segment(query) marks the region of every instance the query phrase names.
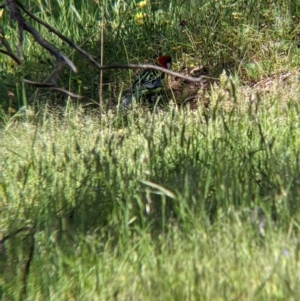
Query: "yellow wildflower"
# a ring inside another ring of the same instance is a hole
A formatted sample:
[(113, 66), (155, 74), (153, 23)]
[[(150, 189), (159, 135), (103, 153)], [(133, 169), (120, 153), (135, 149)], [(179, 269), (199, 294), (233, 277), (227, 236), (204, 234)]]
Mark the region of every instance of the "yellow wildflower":
[(241, 19), (242, 15), (241, 13), (237, 12), (233, 12), (232, 14), (233, 18), (237, 20), (240, 19)]
[(143, 13), (140, 12), (136, 14), (135, 19), (138, 20), (142, 20), (144, 17)]
[(148, 0), (145, 0), (140, 2), (136, 5), (140, 8), (144, 8), (148, 3)]
[(135, 15), (135, 19), (137, 23), (137, 24), (142, 25), (144, 24), (144, 19), (148, 17), (149, 16), (145, 13), (142, 13), (140, 12)]

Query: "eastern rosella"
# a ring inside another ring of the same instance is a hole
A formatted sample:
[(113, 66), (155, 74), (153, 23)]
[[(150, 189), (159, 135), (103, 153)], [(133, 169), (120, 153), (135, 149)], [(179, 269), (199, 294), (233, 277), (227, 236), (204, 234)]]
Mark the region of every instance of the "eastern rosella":
[[(151, 95), (157, 93), (162, 88), (165, 75), (166, 74), (159, 71), (148, 69), (143, 70), (136, 78), (129, 92), (130, 94), (122, 100), (122, 106), (126, 107), (130, 105), (133, 100), (137, 100), (143, 95)], [(172, 60), (170, 56), (160, 56), (158, 60), (159, 65), (166, 69), (170, 69), (172, 64)]]

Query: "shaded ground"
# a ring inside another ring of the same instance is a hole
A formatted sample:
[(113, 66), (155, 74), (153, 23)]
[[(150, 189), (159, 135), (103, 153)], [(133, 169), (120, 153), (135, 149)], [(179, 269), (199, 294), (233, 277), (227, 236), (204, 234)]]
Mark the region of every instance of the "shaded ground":
[[(165, 89), (160, 95), (159, 104), (163, 103), (168, 104), (172, 98), (176, 101), (176, 105), (197, 109), (200, 104), (208, 107), (211, 101), (210, 92), (214, 85), (218, 86), (221, 80), (212, 76), (210, 70), (206, 67), (200, 66), (193, 68), (181, 68), (180, 73), (187, 76), (198, 77), (203, 75), (206, 76), (201, 83), (194, 83), (175, 77), (168, 77), (168, 83), (165, 84)], [(299, 70), (292, 70), (273, 74), (268, 77), (258, 81), (249, 81), (239, 84), (239, 92), (246, 94), (251, 98), (254, 95), (259, 95), (267, 93), (275, 89), (280, 85), (283, 88), (289, 88), (296, 79), (297, 82), (299, 75)], [(107, 71), (104, 74), (103, 94), (107, 108), (114, 108), (118, 103), (119, 98), (123, 95), (122, 91), (126, 90), (125, 87), (130, 86), (130, 82), (124, 82), (116, 79), (118, 72), (111, 72)], [(47, 102), (51, 106), (64, 106), (69, 97), (61, 93), (35, 89), (36, 93), (31, 87), (27, 101), (29, 105), (36, 106)], [(13, 114), (17, 112), (23, 105), (18, 99), (17, 92), (13, 86), (7, 86), (3, 83), (0, 83), (1, 102), (0, 104), (6, 113)], [(99, 101), (99, 83), (90, 87), (86, 86), (82, 86), (80, 94), (84, 97), (77, 102), (87, 107), (98, 107)], [(146, 105), (150, 105), (156, 102), (158, 98), (144, 99), (141, 101)], [(137, 70), (132, 78), (139, 72)]]

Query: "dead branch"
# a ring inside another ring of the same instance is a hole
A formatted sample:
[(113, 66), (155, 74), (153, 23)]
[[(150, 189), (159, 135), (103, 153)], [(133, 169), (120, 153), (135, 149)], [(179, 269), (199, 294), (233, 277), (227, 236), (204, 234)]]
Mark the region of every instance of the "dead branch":
[(20, 228), (12, 232), (5, 236), (0, 240), (0, 244), (4, 244), (5, 242), (6, 241), (11, 238), (16, 236), (17, 235), (22, 232), (28, 232), (32, 234), (36, 233), (35, 232), (35, 228), (29, 227), (23, 227), (21, 228)]
[[(50, 43), (30, 24), (25, 20), (20, 11), (19, 6), (23, 9), (23, 6), (17, 1), (11, 0), (7, 0), (5, 5), (9, 8), (10, 16), (11, 20), (17, 22), (19, 31), (18, 38), (17, 54), (15, 55), (5, 37), (3, 28), (0, 27), (0, 41), (4, 46), (7, 50), (0, 50), (0, 52), (10, 56), (10, 57), (20, 65), (23, 61), (23, 52), (22, 48), (23, 44), (23, 39), (24, 31), (28, 32), (34, 37), (35, 41), (39, 44), (49, 52), (56, 58), (56, 65), (52, 75), (50, 81), (46, 83), (38, 83), (25, 80), (26, 83), (32, 84), (41, 88), (56, 88), (60, 73), (62, 69), (63, 63), (66, 63), (73, 72), (77, 72), (77, 68), (70, 59), (62, 54), (55, 46)], [(73, 97), (78, 97), (78, 95), (68, 91), (58, 88), (57, 90), (65, 93)]]
[(31, 242), (28, 257), (25, 263), (22, 278), (22, 285), (19, 297), (19, 301), (20, 299), (21, 301), (26, 299), (28, 283), (28, 279), (30, 271), (30, 267), (33, 259), (35, 248), (35, 238), (33, 233), (31, 233)]
[(93, 65), (97, 67), (101, 66), (93, 57), (93, 56), (84, 50), (71, 40), (59, 32), (54, 28), (33, 14), (29, 11), (18, 1), (16, 1), (16, 2), (21, 9), (29, 16), (36, 21), (45, 27), (51, 32), (58, 36), (58, 37), (64, 41), (88, 59)]
[(55, 84), (51, 82), (43, 82), (45, 83), (31, 81), (26, 79), (23, 80), (23, 81), (28, 84), (29, 84), (38, 88), (51, 88), (55, 87)]
[(4, 243), (9, 239), (10, 239), (23, 232), (28, 232), (31, 237), (31, 242), (28, 257), (25, 263), (22, 278), (22, 285), (20, 293), (19, 300), (25, 300), (26, 295), (27, 291), (27, 282), (30, 270), (31, 263), (34, 255), (35, 239), (34, 237), (35, 233), (35, 228), (29, 227), (23, 227), (14, 231), (3, 237), (0, 241), (0, 252), (5, 252)]
[(197, 83), (201, 83), (204, 79), (208, 78), (213, 79), (204, 75), (197, 77), (186, 76), (176, 72), (158, 66), (147, 64), (140, 65), (130, 64), (101, 65), (94, 59), (92, 55), (85, 51), (71, 40), (63, 35), (44, 21), (37, 17), (25, 8), (24, 5), (17, 0), (6, 0), (6, 5), (10, 12), (10, 18), (18, 23), (19, 39), (17, 51), (17, 55), (14, 54), (9, 44), (5, 38), (3, 29), (0, 26), (0, 41), (6, 49), (6, 51), (0, 49), (0, 52), (10, 56), (15, 61), (19, 64), (21, 64), (23, 60), (23, 54), (22, 50), (23, 40), (23, 34), (24, 30), (30, 33), (34, 37), (35, 41), (52, 54), (56, 59), (56, 66), (49, 81), (43, 83), (30, 81), (31, 80), (24, 79), (25, 83), (41, 88), (45, 88), (58, 91), (66, 94), (71, 97), (80, 98), (81, 96), (61, 88), (56, 87), (62, 67), (64, 62), (68, 65), (72, 71), (77, 72), (77, 69), (71, 60), (65, 56), (53, 45), (43, 38), (43, 36), (30, 24), (25, 20), (20, 11), (21, 10), (30, 17), (45, 27), (80, 53), (85, 57), (86, 57), (91, 64), (100, 70), (121, 69), (150, 69), (159, 71), (184, 80)]
[(169, 75), (183, 79), (187, 81), (194, 82), (201, 82), (205, 79), (216, 79), (214, 78), (203, 75), (199, 77), (192, 77), (183, 75), (177, 72), (175, 72), (159, 66), (148, 64), (143, 64), (139, 65), (133, 64), (114, 64), (112, 65), (99, 65), (98, 69), (102, 70), (113, 69), (150, 69), (159, 71)]
[(0, 26), (0, 40), (1, 44), (3, 44), (6, 49), (6, 51), (0, 49), (0, 52), (9, 56), (18, 64), (20, 65), (22, 62), (22, 61), (18, 56), (14, 55), (13, 51), (5, 37), (4, 29)]
[(63, 61), (70, 67), (72, 71), (76, 72), (78, 70), (77, 69), (71, 61), (65, 56), (54, 46), (43, 38), (41, 34), (30, 24), (24, 19), (22, 15), (16, 2), (17, 1), (11, 0), (7, 0), (7, 4), (9, 8), (11, 15), (12, 20), (14, 20), (18, 22), (19, 32), (20, 38), (20, 42), (23, 43), (22, 38), (22, 31), (25, 30), (32, 34), (32, 35), (36, 41), (38, 43), (44, 48), (50, 52), (55, 57), (58, 62)]
[(34, 86), (38, 88), (47, 88), (51, 90), (55, 90), (63, 93), (73, 98), (76, 98), (79, 99), (83, 97), (70, 91), (66, 90), (62, 88), (56, 87), (54, 83), (50, 82), (40, 83), (42, 82), (36, 82), (25, 79), (23, 81), (28, 84)]
[(156, 70), (172, 75), (172, 76), (181, 78), (188, 81), (195, 82), (201, 82), (205, 78), (209, 77), (202, 76), (197, 78), (185, 76), (179, 73), (174, 72), (158, 66), (152, 65), (136, 65), (132, 64), (112, 65), (102, 65), (97, 62), (89, 53), (85, 51), (75, 43), (71, 40), (63, 35), (51, 26), (33, 14), (25, 8), (23, 4), (16, 0), (17, 5), (29, 16), (36, 21), (41, 24), (60, 38), (71, 46), (71, 47), (75, 49), (89, 60), (94, 66), (100, 70), (117, 69), (151, 69)]
[(70, 91), (66, 90), (62, 88), (56, 87), (51, 87), (50, 90), (61, 92), (73, 98), (80, 99), (82, 98), (82, 96), (74, 93)]

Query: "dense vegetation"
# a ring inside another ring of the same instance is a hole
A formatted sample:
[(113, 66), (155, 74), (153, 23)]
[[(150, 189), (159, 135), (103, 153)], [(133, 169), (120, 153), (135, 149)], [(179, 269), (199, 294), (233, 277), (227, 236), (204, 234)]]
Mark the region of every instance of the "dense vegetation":
[[(44, 81), (53, 69), (53, 58), (26, 34), (24, 43), (25, 63), (18, 67), (7, 57), (1, 55), (0, 204), (0, 230), (6, 242), (0, 245), (0, 287), (0, 300), (284, 300), (300, 300), (300, 163), (299, 82), (300, 4), (296, 1), (223, 0), (151, 1), (71, 1), (55, 0), (34, 1), (22, 1), (30, 10), (74, 41), (100, 61), (103, 46), (103, 63), (152, 62), (160, 53), (173, 56), (173, 70), (185, 73), (196, 67), (205, 68), (210, 76), (218, 79), (200, 89), (186, 83), (182, 88), (188, 96), (182, 102), (180, 89), (173, 93), (175, 79), (170, 79), (157, 104), (137, 105), (128, 111), (115, 106), (133, 76), (133, 71), (113, 70), (103, 72), (103, 90), (99, 92), (100, 73), (70, 47), (33, 21), (33, 25), (77, 65), (79, 72), (75, 74), (65, 68), (61, 77), (61, 86), (85, 97), (81, 100), (73, 100), (62, 94), (36, 89), (22, 83), (24, 77), (37, 81)], [(6, 10), (0, 19), (12, 43), (18, 39), (14, 27), (8, 27), (9, 18)], [(103, 100), (103, 107), (99, 108), (99, 97)]]

